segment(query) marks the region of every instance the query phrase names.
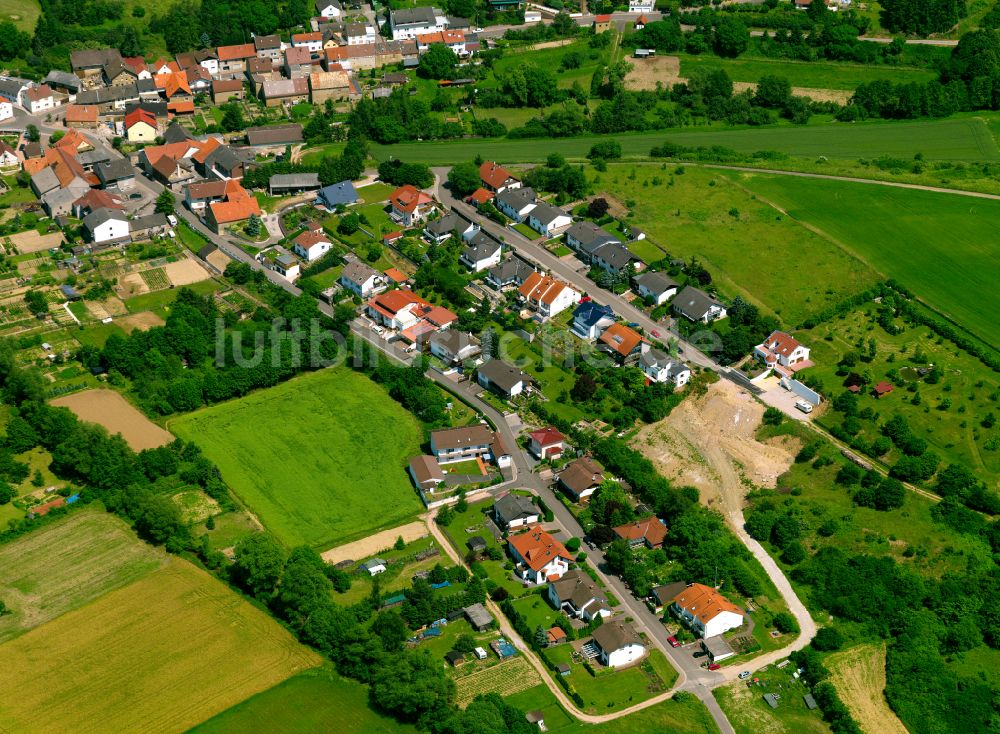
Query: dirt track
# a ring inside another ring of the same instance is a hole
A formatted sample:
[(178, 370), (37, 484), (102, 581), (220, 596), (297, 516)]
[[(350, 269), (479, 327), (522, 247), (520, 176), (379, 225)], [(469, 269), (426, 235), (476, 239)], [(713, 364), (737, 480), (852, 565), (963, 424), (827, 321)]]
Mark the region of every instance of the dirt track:
[(132, 449), (136, 451), (166, 445), (174, 440), (174, 436), (148, 419), (129, 403), (116, 391), (104, 389), (94, 389), (60, 397), (50, 401), (53, 405), (68, 408), (82, 420), (104, 426), (111, 434), (120, 433)]
[(321, 556), (325, 562), (335, 564), (343, 560), (363, 560), (381, 551), (392, 547), (397, 537), (401, 536), (405, 542), (410, 542), (429, 535), (425, 522), (416, 521), (408, 524), (380, 532), (357, 541), (332, 548), (322, 553)]

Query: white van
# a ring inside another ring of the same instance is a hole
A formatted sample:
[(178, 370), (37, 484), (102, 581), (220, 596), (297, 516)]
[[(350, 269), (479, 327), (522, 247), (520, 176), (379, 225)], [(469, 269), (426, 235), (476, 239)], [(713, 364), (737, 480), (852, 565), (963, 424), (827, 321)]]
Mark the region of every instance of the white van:
[(807, 414), (811, 413), (813, 409), (813, 405), (807, 401), (803, 400), (800, 400), (795, 403), (795, 407), (802, 412)]

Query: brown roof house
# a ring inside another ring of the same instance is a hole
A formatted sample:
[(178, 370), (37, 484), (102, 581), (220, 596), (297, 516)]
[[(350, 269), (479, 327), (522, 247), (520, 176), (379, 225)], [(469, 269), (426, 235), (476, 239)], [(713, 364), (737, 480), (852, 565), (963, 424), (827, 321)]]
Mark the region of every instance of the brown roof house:
[(632, 625), (621, 621), (607, 621), (593, 632), (593, 641), (600, 651), (599, 659), (605, 665), (611, 668), (629, 665), (643, 658), (647, 650)]
[(627, 540), (631, 546), (645, 545), (652, 549), (661, 547), (667, 535), (667, 527), (655, 517), (644, 518), (613, 528), (613, 531), (619, 539)]
[(470, 426), (435, 430), (430, 433), (431, 452), (441, 464), (480, 458), (493, 461), (501, 468), (509, 467), (511, 460), (510, 451), (498, 434), (485, 424), (476, 424)]
[(589, 497), (604, 480), (603, 467), (591, 457), (584, 456), (571, 463), (559, 474), (558, 481), (565, 491), (576, 501), (581, 501)]
[(421, 492), (432, 493), (444, 483), (445, 477), (436, 458), (428, 455), (420, 455), (410, 459), (408, 470), (413, 482)]
[(570, 616), (579, 618), (588, 623), (597, 617), (608, 618), (612, 613), (604, 593), (585, 572), (572, 570), (563, 575), (560, 579), (550, 582), (547, 593), (549, 600), (553, 606), (563, 611)]
[(535, 379), (522, 370), (498, 359), (491, 359), (479, 366), (477, 370), (477, 381), (483, 387), (493, 391), (508, 398), (513, 398), (525, 391), (529, 386), (535, 383)]

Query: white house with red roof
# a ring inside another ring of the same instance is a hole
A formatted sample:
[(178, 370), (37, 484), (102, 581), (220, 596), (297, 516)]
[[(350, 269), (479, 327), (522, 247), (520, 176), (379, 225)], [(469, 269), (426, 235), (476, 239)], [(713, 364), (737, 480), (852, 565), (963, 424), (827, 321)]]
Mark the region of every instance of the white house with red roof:
[(323, 256), (331, 249), (332, 245), (328, 238), (325, 234), (312, 231), (306, 231), (299, 235), (294, 239), (292, 248), (295, 253), (308, 262), (313, 262)]
[(397, 332), (400, 339), (410, 343), (415, 343), (421, 338), (439, 330), (447, 328), (457, 320), (457, 316), (449, 310), (440, 306), (435, 306), (408, 289), (398, 288), (378, 295), (370, 300), (367, 305), (367, 314), (377, 323)]
[(773, 369), (778, 366), (793, 370), (800, 369), (809, 359), (810, 349), (803, 345), (790, 335), (781, 331), (773, 331), (764, 342), (754, 348), (754, 354), (757, 359), (764, 362), (768, 368)]
[(435, 209), (434, 199), (428, 194), (411, 185), (407, 184), (396, 189), (389, 198), (391, 210), (390, 215), (393, 220), (401, 223), (405, 226), (409, 227), (425, 220)]
[(560, 456), (565, 449), (566, 437), (555, 428), (550, 426), (529, 433), (528, 449), (536, 457), (543, 460)]
[(580, 298), (580, 294), (564, 282), (541, 273), (534, 272), (525, 281), (519, 289), (520, 298), (537, 313), (540, 320), (546, 320), (555, 316), (578, 302)]
[(520, 188), (522, 184), (520, 180), (513, 176), (507, 171), (495, 162), (488, 161), (481, 164), (479, 172), (482, 183), (482, 188), (490, 192), (496, 193), (500, 193), (509, 189), (513, 189)]
[(671, 609), (693, 632), (704, 638), (714, 637), (741, 626), (744, 622), (743, 611), (715, 589), (700, 583), (694, 583), (689, 585), (674, 598)]
[(535, 529), (525, 533), (508, 537), (509, 551), (518, 568), (518, 572), (525, 580), (537, 584), (557, 580), (567, 572), (572, 561), (572, 557), (563, 544), (543, 530)]

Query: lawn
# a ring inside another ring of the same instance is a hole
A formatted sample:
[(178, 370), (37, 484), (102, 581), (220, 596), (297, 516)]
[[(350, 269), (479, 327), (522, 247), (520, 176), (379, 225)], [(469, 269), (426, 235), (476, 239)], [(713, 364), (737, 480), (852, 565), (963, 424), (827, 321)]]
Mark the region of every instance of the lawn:
[[(96, 323), (86, 326), (73, 328), (71, 332), (72, 336), (83, 346), (94, 346), (101, 349), (111, 334), (125, 335), (124, 330), (115, 323), (108, 324)], [(164, 291), (167, 293), (175, 294), (175, 291)]]
[(996, 286), (998, 249), (995, 234), (1000, 221), (1000, 201), (976, 199), (964, 196), (846, 182), (751, 174), (730, 174), (760, 196), (781, 206), (791, 217), (819, 228), (838, 244), (877, 271), (902, 283), (934, 308), (994, 346), (1000, 343), (1000, 322), (993, 316), (1000, 304), (1000, 290)]
[(341, 154), (345, 148), (346, 144), (342, 142), (335, 142), (305, 149), (299, 162), (304, 165), (318, 165), (325, 156), (337, 156)]
[[(796, 325), (815, 313), (875, 284), (878, 275), (838, 247), (752, 196), (727, 177), (705, 169), (688, 167), (683, 175), (665, 172), (655, 165), (617, 166), (598, 176), (594, 190), (605, 191), (634, 207), (635, 216), (630, 220), (673, 257), (699, 259), (713, 275), (714, 282), (728, 297), (739, 295), (779, 315), (786, 324)], [(808, 261), (808, 278), (803, 274), (804, 261)]]
[(374, 183), (357, 189), (357, 192), (365, 204), (372, 204), (386, 201), (397, 187), (383, 183)]
[(64, 519), (0, 546), (0, 596), (13, 613), (0, 617), (0, 642), (8, 640), (96, 599), (107, 592), (124, 586), (146, 575), (166, 562), (166, 555), (139, 541), (127, 526), (115, 516), (95, 510), (77, 511)]
[(406, 459), (419, 452), (423, 436), (420, 424), (373, 381), (348, 369), (326, 369), (235, 400), (186, 415), (171, 422), (169, 428), (183, 438), (197, 441), (206, 455), (217, 463), (227, 483), (281, 541), (289, 546), (308, 544), (324, 549), (406, 521), (422, 508), (405, 472)]
[[(742, 680), (712, 691), (737, 734), (829, 734), (830, 728), (822, 719), (820, 711), (807, 709), (802, 697), (810, 691), (802, 682), (791, 682), (790, 671), (787, 673), (770, 668), (757, 675), (769, 685), (748, 688)], [(777, 709), (772, 709), (763, 699), (763, 695), (770, 692), (777, 693), (781, 696)], [(778, 689), (779, 682), (782, 688)]]
[[(179, 288), (167, 288), (167, 289), (155, 292), (147, 293), (127, 299), (125, 303), (130, 313), (135, 313), (143, 311), (154, 311), (159, 315), (164, 316), (169, 311), (169, 307), (176, 299)], [(221, 284), (213, 279), (207, 279), (183, 287), (191, 290), (200, 295), (207, 295), (213, 293), (220, 288)]]
[(502, 139), (407, 143), (371, 146), (373, 156), (380, 161), (392, 157), (435, 165), (446, 165), (473, 160), (477, 154), (506, 163), (541, 162), (548, 153), (559, 153), (569, 158), (583, 159), (592, 145), (603, 140), (614, 139), (621, 144), (624, 155), (647, 157), (652, 146), (660, 145), (666, 140), (688, 146), (720, 145), (747, 153), (765, 150), (778, 151), (793, 156), (851, 159), (887, 155), (911, 159), (919, 151), (929, 160), (1000, 161), (1000, 151), (986, 123), (980, 117), (955, 117), (946, 120), (852, 124), (833, 123), (804, 126), (774, 126), (748, 129), (716, 128), (686, 128), (647, 133), (536, 140)]
[(525, 223), (517, 223), (513, 225), (513, 229), (532, 241), (538, 240), (541, 236), (538, 232), (530, 227)]
[(540, 389), (549, 400), (547, 407), (557, 415), (567, 420), (575, 421), (585, 417), (579, 407), (572, 401), (561, 402), (557, 399), (573, 387), (574, 377), (554, 359), (546, 359), (529, 344), (521, 339), (506, 336), (501, 340), (499, 353), (500, 357), (530, 374), (538, 381)]
[[(579, 41), (567, 45), (527, 51), (510, 50), (497, 60), (493, 68), (494, 75), (507, 73), (516, 68), (529, 63), (552, 72), (555, 76), (559, 87), (570, 88), (575, 81), (587, 86), (599, 64), (608, 57), (608, 51), (591, 49), (586, 41)], [(573, 68), (565, 68), (562, 61), (571, 53), (581, 62)], [(482, 116), (487, 117), (491, 116), (490, 110), (483, 110)], [(491, 80), (485, 82), (482, 86), (491, 86)]]
[(788, 79), (793, 87), (854, 91), (860, 84), (882, 80), (887, 80), (896, 83), (924, 83), (938, 78), (938, 74), (928, 69), (817, 61), (809, 62), (761, 58), (722, 59), (718, 57), (681, 55), (681, 76), (689, 78), (696, 70), (714, 71), (723, 68), (734, 82), (758, 82), (763, 75), (774, 75)]
[(3, 645), (0, 687), (18, 694), (0, 699), (0, 727), (9, 731), (183, 731), (302, 670), (319, 665), (320, 656), (297, 643), (293, 636), (262, 611), (236, 595), (222, 583), (184, 560), (171, 559), (168, 565), (131, 584)]
[(17, 28), (28, 33), (33, 33), (36, 23), (41, 11), (38, 2), (34, 0), (0, 0), (0, 18), (12, 21)]
[[(988, 414), (999, 412), (1000, 378), (976, 359), (936, 336), (926, 327), (908, 327), (899, 335), (890, 335), (880, 327), (870, 328), (874, 323), (876, 308), (873, 303), (864, 309), (796, 334), (812, 347), (811, 358), (816, 364), (805, 373), (821, 381), (826, 395), (832, 398), (844, 391), (844, 376), (837, 376), (837, 363), (849, 352), (868, 356), (869, 344), (874, 343), (875, 355), (868, 363), (860, 362), (850, 371), (867, 372), (876, 382), (888, 379), (896, 385), (895, 391), (879, 399), (863, 391), (857, 397), (858, 411), (869, 409), (876, 415), (859, 419), (860, 435), (868, 444), (880, 436), (875, 417), (879, 425), (896, 414), (903, 415), (916, 435), (926, 440), (930, 449), (942, 459), (941, 468), (950, 463), (963, 464), (994, 487), (1000, 478), (1000, 429), (983, 427), (982, 422)], [(828, 429), (842, 424), (845, 417), (830, 404), (815, 420)], [(939, 382), (933, 383), (915, 373), (913, 368), (934, 364), (942, 370)], [(881, 459), (891, 466), (902, 457), (902, 453), (894, 447)]]
[(315, 670), (305, 671), (281, 683), (238, 704), (191, 730), (188, 734), (234, 734), (256, 730), (265, 722), (268, 730), (288, 734), (309, 734), (322, 731), (344, 734), (389, 734), (415, 732), (415, 728), (388, 718), (372, 710), (368, 703), (367, 689), (364, 685), (340, 676), (325, 666)]

